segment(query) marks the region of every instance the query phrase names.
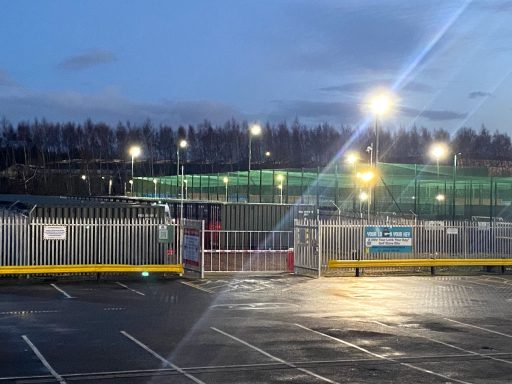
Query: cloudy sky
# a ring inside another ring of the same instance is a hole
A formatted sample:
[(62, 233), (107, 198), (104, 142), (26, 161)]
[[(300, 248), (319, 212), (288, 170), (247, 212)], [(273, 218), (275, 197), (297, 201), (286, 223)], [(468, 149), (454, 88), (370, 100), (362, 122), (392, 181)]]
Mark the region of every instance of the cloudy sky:
[(386, 117), (386, 124), (393, 127), (420, 125), (454, 131), (465, 124), (477, 128), (483, 123), (490, 129), (512, 133), (512, 1), (506, 0), (336, 0), (175, 0), (115, 1), (111, 0), (63, 1), (20, 1), (0, 0), (2, 19), (0, 26), (0, 115), (14, 121), (41, 118), (58, 121), (93, 119), (107, 122), (152, 120), (172, 124), (195, 123), (208, 119), (219, 124), (232, 117), (249, 121), (291, 121), (296, 118), (305, 123), (362, 124), (369, 119), (364, 107), (368, 95), (376, 89), (390, 89), (395, 93), (397, 105), (392, 115)]

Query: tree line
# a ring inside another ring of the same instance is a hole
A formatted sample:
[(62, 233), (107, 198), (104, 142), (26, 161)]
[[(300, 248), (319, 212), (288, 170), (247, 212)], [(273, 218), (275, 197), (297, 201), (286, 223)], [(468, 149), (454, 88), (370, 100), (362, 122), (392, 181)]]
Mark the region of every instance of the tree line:
[[(0, 191), (13, 190), (6, 188), (5, 183), (18, 185), (15, 190), (30, 192), (37, 180), (38, 187), (48, 186), (51, 175), (59, 174), (70, 178), (77, 175), (116, 177), (119, 181), (125, 180), (129, 172), (131, 159), (128, 153), (129, 146), (138, 145), (142, 150), (141, 158), (137, 159), (136, 172), (142, 176), (158, 176), (175, 174), (178, 143), (183, 139), (187, 139), (188, 147), (180, 152), (180, 160), (186, 164), (188, 172), (222, 172), (248, 169), (249, 135), (248, 123), (232, 120), (218, 126), (206, 121), (196, 125), (173, 127), (165, 124), (155, 125), (149, 120), (141, 124), (124, 123), (120, 122), (114, 126), (90, 120), (80, 123), (73, 122), (57, 123), (44, 120), (35, 120), (12, 124), (4, 118), (0, 122), (0, 173), (2, 177)], [(310, 168), (326, 166), (342, 149), (359, 151), (362, 155), (365, 149), (375, 141), (375, 127), (360, 129), (345, 125), (338, 127), (328, 124), (308, 126), (296, 120), (290, 124), (284, 123), (262, 125), (262, 135), (252, 138), (252, 167)], [(393, 130), (379, 127), (379, 160), (384, 162), (405, 163), (425, 163), (431, 161), (428, 152), (429, 145), (438, 141), (447, 143), (454, 153), (462, 152), (465, 159), (512, 160), (512, 148), (510, 135), (496, 131), (492, 133), (483, 125), (479, 130), (468, 127), (461, 128), (453, 135), (442, 129), (431, 130), (423, 127)]]

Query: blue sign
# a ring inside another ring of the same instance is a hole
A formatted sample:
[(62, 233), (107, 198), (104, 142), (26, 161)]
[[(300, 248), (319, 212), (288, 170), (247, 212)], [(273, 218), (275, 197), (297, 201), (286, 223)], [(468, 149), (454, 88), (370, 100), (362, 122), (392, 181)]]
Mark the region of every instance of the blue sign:
[(412, 227), (408, 226), (365, 226), (365, 248), (367, 253), (412, 253)]

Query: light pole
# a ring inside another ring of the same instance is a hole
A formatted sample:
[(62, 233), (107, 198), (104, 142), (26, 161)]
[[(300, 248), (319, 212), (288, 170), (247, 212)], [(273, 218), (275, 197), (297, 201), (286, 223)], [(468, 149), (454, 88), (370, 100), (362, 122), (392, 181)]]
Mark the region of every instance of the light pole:
[(346, 155), (345, 160), (348, 165), (352, 165), (354, 173), (353, 178), (354, 183), (353, 188), (354, 186), (353, 195), (353, 210), (355, 211), (356, 207), (355, 204), (356, 204), (355, 200), (356, 196), (356, 184), (355, 179), (357, 172), (357, 163), (359, 159), (359, 154), (355, 152), (348, 152)]
[(134, 177), (134, 159), (139, 156), (140, 156), (141, 152), (141, 148), (138, 146), (131, 146), (129, 150), (129, 154), (131, 157), (131, 178), (133, 181)]
[(250, 179), (251, 168), (252, 146), (252, 137), (261, 135), (262, 129), (260, 125), (258, 124), (252, 124), (249, 129), (248, 152), (248, 177), (247, 198), (247, 202), (250, 202)]
[(452, 218), (453, 222), (455, 219), (455, 215), (456, 195), (456, 185), (457, 165), (457, 157), (463, 154), (459, 152), (454, 154), (453, 165), (453, 177), (452, 204)]
[[(369, 169), (362, 172), (357, 172), (356, 177), (362, 184), (367, 186), (368, 190), (368, 194), (362, 192), (360, 195), (360, 200), (362, 201), (367, 200), (368, 202), (367, 206), (368, 208), (367, 216), (368, 224), (370, 219), (371, 199), (371, 190), (372, 184), (376, 178), (376, 174), (372, 168)], [(362, 197), (367, 197), (363, 200)]]
[(227, 203), (228, 199), (228, 188), (229, 178), (224, 176), (223, 181), (225, 185), (225, 200)]
[(157, 196), (157, 184), (158, 180), (155, 178), (153, 179), (154, 187), (154, 195), (156, 199)]
[(391, 110), (392, 106), (392, 96), (387, 92), (382, 92), (373, 96), (370, 101), (370, 109), (375, 118), (375, 137), (376, 141), (375, 156), (375, 163), (378, 164), (379, 162), (379, 140), (378, 119), (386, 114)]
[[(188, 145), (187, 141), (185, 139), (181, 139), (178, 143), (177, 148), (177, 168), (176, 175), (177, 179), (176, 182), (177, 189), (179, 188), (179, 184), (180, 164), (180, 149), (185, 149)], [(183, 169), (182, 168), (182, 173), (183, 173)], [(183, 177), (183, 175), (182, 174), (182, 179)], [(182, 183), (183, 185), (183, 180)]]
[(130, 188), (130, 192), (133, 197), (133, 180), (131, 180), (133, 179), (129, 180)]
[(284, 179), (283, 175), (279, 175), (278, 174), (277, 179), (279, 183), (278, 188), (280, 191), (280, 204), (283, 204), (283, 179)]

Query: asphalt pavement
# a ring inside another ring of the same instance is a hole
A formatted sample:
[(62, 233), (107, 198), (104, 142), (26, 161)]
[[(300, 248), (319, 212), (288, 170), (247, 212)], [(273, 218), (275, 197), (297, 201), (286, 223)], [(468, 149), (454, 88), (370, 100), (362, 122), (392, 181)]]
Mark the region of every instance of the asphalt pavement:
[(0, 280), (0, 383), (345, 383), (511, 383), (512, 377), (512, 277), (507, 275), (459, 276), (432, 276), (338, 277), (315, 279), (286, 275), (261, 277), (227, 277), (205, 280), (170, 279), (164, 280), (42, 281)]

